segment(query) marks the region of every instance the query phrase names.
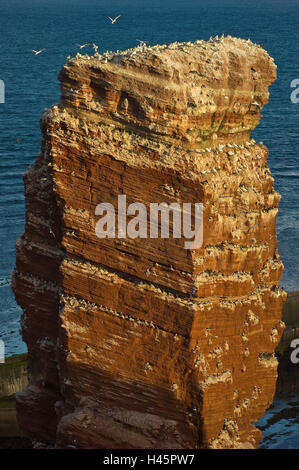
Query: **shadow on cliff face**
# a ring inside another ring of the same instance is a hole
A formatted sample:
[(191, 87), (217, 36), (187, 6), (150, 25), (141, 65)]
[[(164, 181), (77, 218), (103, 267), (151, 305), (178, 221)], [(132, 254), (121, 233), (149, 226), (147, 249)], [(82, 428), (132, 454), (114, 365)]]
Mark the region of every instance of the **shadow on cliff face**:
[[(58, 424), (55, 448), (66, 448), (70, 447), (94, 449), (111, 449), (115, 448), (132, 449), (145, 449), (152, 448), (167, 449), (200, 448), (201, 437), (198, 433), (200, 419), (200, 414), (191, 408), (192, 399), (178, 400), (171, 391), (145, 382), (127, 380), (86, 364), (69, 363), (68, 376), (71, 376), (71, 386), (63, 384), (64, 402), (56, 403), (55, 408), (58, 415)], [(72, 408), (66, 406), (66, 403), (73, 403)], [(190, 409), (186, 408), (186, 402), (190, 404)], [(196, 400), (200, 404), (200, 395)]]
[[(57, 332), (59, 324), (59, 286), (61, 282), (60, 266), (64, 256), (64, 251), (61, 244), (63, 227), (61, 215), (65, 202), (56, 197), (53, 173), (47, 154), (47, 149), (50, 145), (43, 140), (41, 150), (33, 167), (29, 168), (23, 175), (26, 199), (26, 230), (16, 243), (17, 254), (16, 267), (12, 276), (12, 286), (16, 300), (23, 308), (23, 313), (21, 321), (22, 329), (22, 337), (28, 348), (29, 371), (31, 379), (27, 388), (21, 387), (16, 395), (16, 407), (19, 425), (21, 429), (25, 429), (24, 424), (31, 414), (37, 411), (37, 420), (45, 420), (45, 432), (50, 434), (50, 429), (56, 429), (57, 421), (54, 409), (52, 405), (60, 398), (57, 356)], [(44, 393), (40, 394), (40, 399), (36, 400), (35, 391), (44, 388), (48, 393), (47, 397), (49, 401), (48, 407), (44, 406)], [(42, 239), (51, 256), (47, 257), (40, 243)], [(42, 273), (43, 282), (36, 280), (35, 273)], [(41, 131), (45, 133), (45, 124), (42, 117), (40, 123)], [(32, 291), (35, 291), (35, 298), (37, 305), (32, 302)], [(47, 413), (49, 406), (52, 407), (50, 419)], [(24, 419), (20, 419), (19, 414), (20, 409), (24, 415)], [(36, 249), (36, 253), (31, 256), (33, 245)], [(43, 381), (44, 387), (38, 388)], [(27, 275), (28, 269), (32, 275)]]
[(280, 398), (286, 396), (299, 394), (299, 363), (292, 363), (291, 356), (295, 349), (290, 346), (294, 339), (299, 339), (299, 290), (288, 294), (287, 300), (284, 306), (282, 318), (286, 325), (282, 338), (276, 350), (276, 354), (279, 362), (278, 375), (275, 398)]

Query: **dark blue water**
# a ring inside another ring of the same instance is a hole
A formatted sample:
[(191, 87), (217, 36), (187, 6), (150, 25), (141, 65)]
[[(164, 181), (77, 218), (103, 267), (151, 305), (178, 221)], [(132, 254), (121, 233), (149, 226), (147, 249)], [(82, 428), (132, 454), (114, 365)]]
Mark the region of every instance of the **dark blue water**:
[[(14, 300), (10, 286), (10, 278), (15, 260), (15, 240), (22, 234), (24, 227), (24, 201), (22, 175), (27, 166), (33, 163), (39, 151), (40, 143), (39, 119), (43, 110), (59, 100), (58, 72), (68, 55), (74, 55), (77, 51), (76, 43), (96, 42), (100, 51), (129, 48), (137, 44), (137, 39), (146, 41), (150, 44), (203, 39), (223, 33), (250, 39), (265, 46), (278, 65), (278, 80), (271, 88), (270, 104), (263, 111), (263, 120), (253, 136), (257, 141), (262, 140), (270, 149), (269, 165), (276, 181), (276, 188), (282, 195), (277, 227), (280, 253), (286, 268), (281, 284), (288, 290), (299, 290), (299, 193), (298, 189), (299, 163), (299, 106), (290, 102), (290, 82), (299, 76), (299, 0), (112, 0), (15, 0), (0, 0), (0, 43), (1, 47), (0, 66), (0, 78), (6, 83), (6, 104), (0, 104), (0, 241), (1, 245), (0, 264), (0, 336), (5, 342), (7, 355), (25, 351), (25, 346), (20, 339), (18, 322), (21, 312)], [(121, 18), (112, 26), (106, 17), (122, 14)], [(46, 52), (36, 57), (29, 51), (46, 47)]]
[(264, 417), (258, 421), (258, 425), (263, 434), (263, 440), (260, 446), (263, 449), (299, 449), (299, 395), (291, 395), (283, 399), (275, 399), (273, 404)]

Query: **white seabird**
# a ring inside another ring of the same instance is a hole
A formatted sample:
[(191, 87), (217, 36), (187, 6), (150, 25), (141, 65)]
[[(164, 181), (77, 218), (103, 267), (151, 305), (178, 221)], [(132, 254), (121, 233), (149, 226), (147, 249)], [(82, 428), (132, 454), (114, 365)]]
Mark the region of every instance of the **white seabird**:
[(108, 16), (109, 20), (110, 18), (111, 24), (113, 24), (117, 21), (118, 17), (119, 19), (121, 15), (118, 15), (118, 16), (114, 18), (114, 19)]
[(40, 55), (39, 54), (46, 50), (45, 48), (38, 51), (34, 50), (31, 51), (36, 55)]
[(78, 44), (77, 45), (80, 49), (85, 48), (85, 47), (90, 45), (90, 43), (87, 43), (82, 45)]

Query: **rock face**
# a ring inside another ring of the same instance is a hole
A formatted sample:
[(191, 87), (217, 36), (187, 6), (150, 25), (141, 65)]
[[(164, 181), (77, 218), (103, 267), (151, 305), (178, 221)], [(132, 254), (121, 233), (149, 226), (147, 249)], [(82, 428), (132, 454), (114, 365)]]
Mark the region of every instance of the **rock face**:
[[(276, 65), (264, 50), (248, 41), (228, 37), (223, 39), (147, 47), (90, 57), (80, 55), (68, 60), (59, 75), (62, 90), (60, 103), (45, 112), (41, 118), (42, 148), (35, 165), (24, 174), (26, 198), (26, 231), (17, 243), (17, 258), (13, 281), (16, 298), (23, 309), (22, 329), (34, 373), (34, 381), (17, 398), (18, 420), (28, 436), (50, 446), (92, 448), (220, 448), (257, 447), (261, 433), (251, 424), (263, 415), (273, 398), (277, 373), (277, 362), (273, 354), (284, 326), (280, 319), (285, 293), (278, 285), (283, 269), (277, 250), (275, 226), (279, 200), (267, 163), (268, 148), (250, 139), (250, 133), (260, 121), (260, 109), (268, 102), (268, 87), (276, 78)], [(118, 195), (126, 195), (128, 203), (204, 203), (203, 244), (199, 249), (185, 249), (183, 239), (98, 238), (95, 233), (97, 204), (104, 202), (118, 206)]]

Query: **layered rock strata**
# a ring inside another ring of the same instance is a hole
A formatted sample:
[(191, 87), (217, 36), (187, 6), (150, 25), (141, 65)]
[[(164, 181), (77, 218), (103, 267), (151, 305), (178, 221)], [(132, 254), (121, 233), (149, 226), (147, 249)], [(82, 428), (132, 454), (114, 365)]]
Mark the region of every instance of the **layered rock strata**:
[[(22, 332), (27, 345), (35, 379), (16, 399), (20, 426), (32, 439), (52, 447), (105, 448), (257, 448), (261, 435), (252, 423), (264, 414), (274, 395), (277, 369), (274, 351), (282, 333), (281, 310), (286, 294), (278, 286), (283, 267), (278, 254), (275, 226), (279, 200), (267, 162), (268, 149), (250, 138), (250, 132), (259, 124), (261, 108), (268, 102), (268, 87), (276, 79), (276, 65), (263, 49), (249, 41), (228, 37), (219, 39), (150, 47), (141, 46), (131, 50), (89, 57), (80, 55), (68, 60), (60, 73), (61, 97), (59, 104), (46, 111), (41, 118), (42, 148), (34, 166), (24, 174), (26, 201), (26, 231), (17, 243), (17, 258), (13, 281), (16, 298), (23, 309)], [(184, 249), (184, 239), (98, 238), (94, 230), (98, 219), (94, 210), (100, 202), (110, 203), (117, 208), (119, 195), (126, 195), (128, 203), (204, 203), (203, 244), (199, 249)]]

